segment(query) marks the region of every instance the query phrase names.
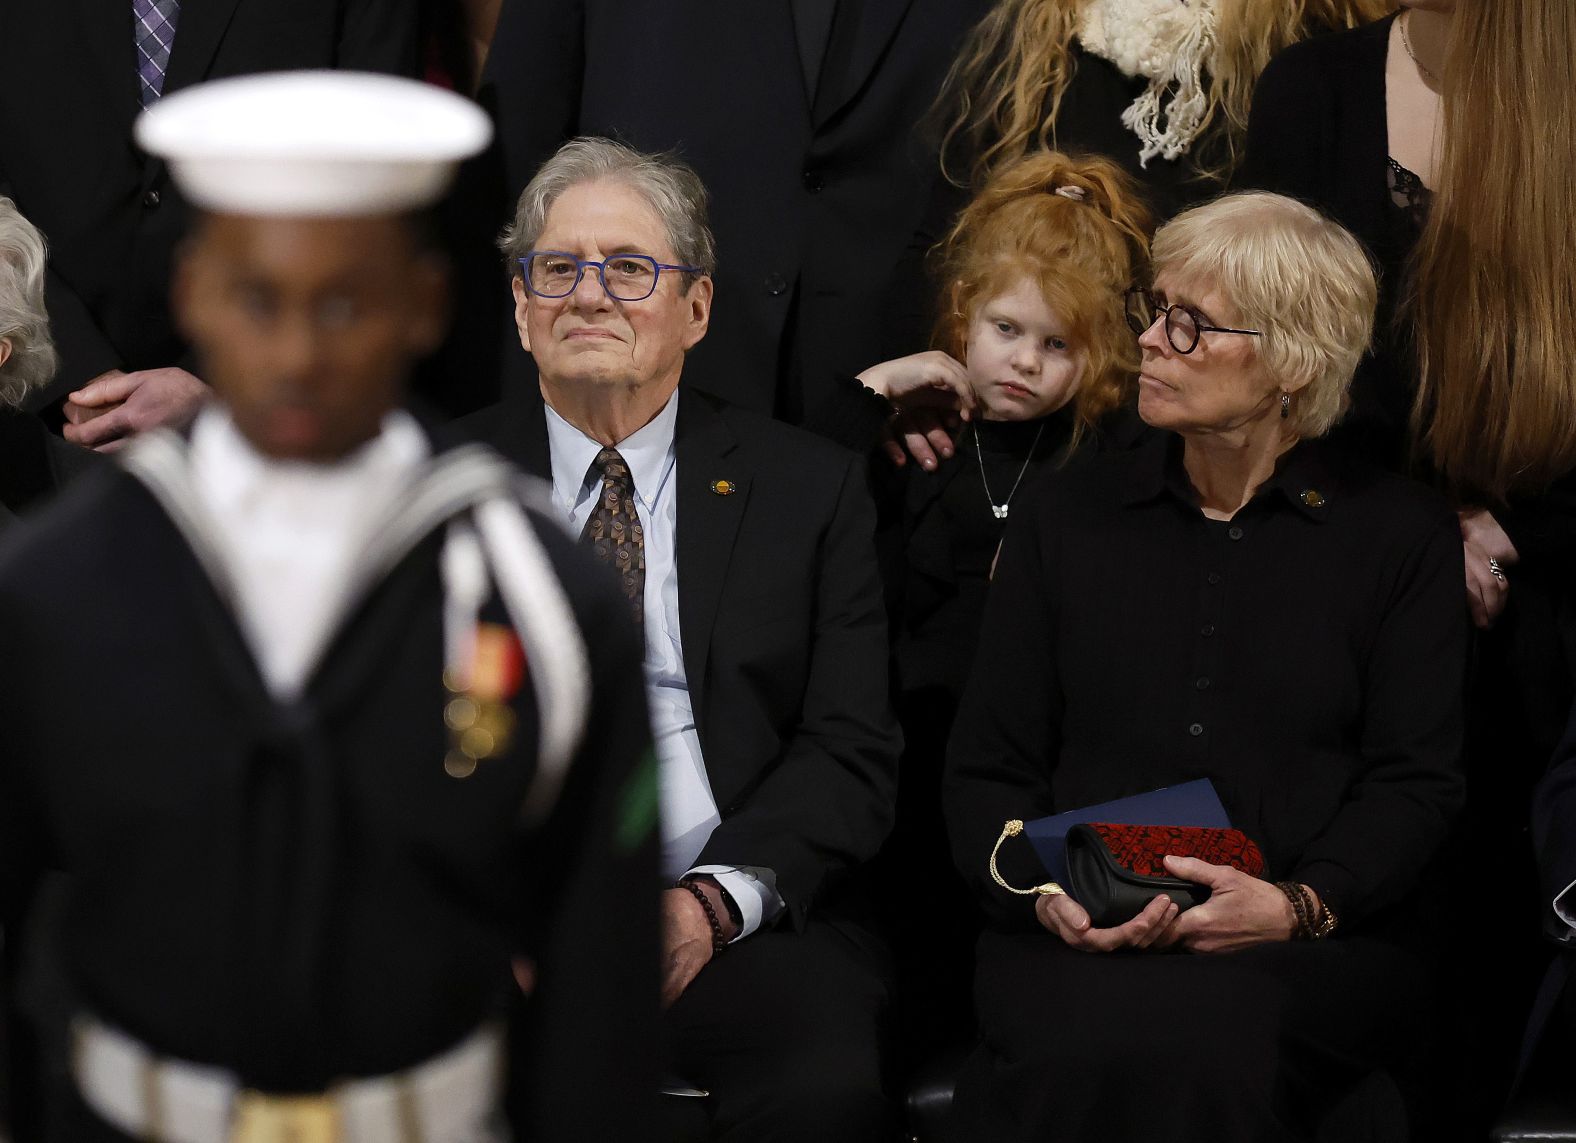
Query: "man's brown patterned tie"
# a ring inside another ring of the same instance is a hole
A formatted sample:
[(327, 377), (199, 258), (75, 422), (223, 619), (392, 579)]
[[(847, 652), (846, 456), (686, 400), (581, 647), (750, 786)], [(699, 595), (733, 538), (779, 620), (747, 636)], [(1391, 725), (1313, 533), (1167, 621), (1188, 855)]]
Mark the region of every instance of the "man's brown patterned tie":
[(617, 571), (625, 595), (630, 601), (637, 626), (644, 626), (643, 596), (645, 577), (644, 532), (637, 511), (632, 478), (628, 466), (616, 449), (604, 448), (593, 461), (591, 468), (601, 478), (601, 495), (581, 535), (582, 542), (589, 543), (594, 554)]

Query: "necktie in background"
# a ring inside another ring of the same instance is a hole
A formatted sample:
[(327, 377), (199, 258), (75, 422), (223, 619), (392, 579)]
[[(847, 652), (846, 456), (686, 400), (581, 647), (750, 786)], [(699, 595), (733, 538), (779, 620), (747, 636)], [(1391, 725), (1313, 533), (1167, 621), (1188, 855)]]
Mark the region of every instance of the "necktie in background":
[(604, 448), (594, 459), (590, 471), (598, 474), (601, 482), (600, 497), (581, 535), (582, 542), (588, 543), (597, 558), (615, 569), (625, 595), (630, 600), (635, 621), (643, 629), (644, 618), (643, 603), (645, 561), (643, 528), (637, 513), (632, 476), (626, 463), (616, 449)]
[(146, 109), (161, 97), (174, 40), (179, 13), (179, 0), (133, 0), (133, 7), (141, 104)]

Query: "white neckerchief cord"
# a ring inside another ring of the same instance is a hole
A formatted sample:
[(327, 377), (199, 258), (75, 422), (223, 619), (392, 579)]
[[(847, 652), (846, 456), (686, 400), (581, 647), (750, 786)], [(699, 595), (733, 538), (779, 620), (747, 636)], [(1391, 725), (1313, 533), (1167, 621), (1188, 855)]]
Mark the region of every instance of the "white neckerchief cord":
[[(540, 734), (536, 773), (521, 812), (528, 823), (539, 824), (550, 812), (587, 725), (590, 697), (590, 673), (586, 647), (568, 599), (522, 505), (529, 504), (554, 519), (546, 487), (518, 472), (488, 447), (470, 444), (441, 454), (421, 464), (400, 496), (388, 498), (366, 533), (368, 539), (342, 584), (330, 620), (323, 625), (311, 661), (315, 665), (357, 605), (417, 543), (441, 525), (446, 531), (439, 571), (444, 584), (445, 668), (459, 675), (467, 668), (479, 614), (493, 580), (525, 652), (537, 704)], [(176, 433), (162, 430), (143, 435), (124, 454), (123, 467), (149, 489), (182, 534), (226, 603), (233, 608), (240, 605), (217, 527), (193, 482), (188, 442)]]

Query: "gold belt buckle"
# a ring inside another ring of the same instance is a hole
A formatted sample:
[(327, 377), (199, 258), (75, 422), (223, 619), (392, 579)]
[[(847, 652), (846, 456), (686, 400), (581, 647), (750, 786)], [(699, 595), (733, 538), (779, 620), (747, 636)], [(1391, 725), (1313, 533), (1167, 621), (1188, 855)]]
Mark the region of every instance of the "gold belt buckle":
[(244, 1091), (237, 1097), (235, 1115), (230, 1138), (232, 1143), (338, 1143), (342, 1138), (339, 1111), (333, 1098), (327, 1095), (303, 1096), (271, 1096), (252, 1091)]

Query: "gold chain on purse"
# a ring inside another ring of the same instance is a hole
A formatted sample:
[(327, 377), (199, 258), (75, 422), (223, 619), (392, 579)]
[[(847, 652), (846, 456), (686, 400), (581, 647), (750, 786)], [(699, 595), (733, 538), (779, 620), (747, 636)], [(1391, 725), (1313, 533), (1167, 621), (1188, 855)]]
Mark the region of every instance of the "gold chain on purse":
[(1018, 819), (1013, 819), (1006, 822), (992, 850), (989, 862), (989, 869), (992, 879), (1001, 887), (1014, 894), (1030, 896), (1040, 896), (1065, 895), (1065, 890), (1058, 884), (1053, 881), (1040, 884), (1028, 889), (1019, 889), (1008, 884), (998, 871), (997, 857), (1002, 844), (1009, 838), (1019, 836), (1024, 831), (1024, 823)]

